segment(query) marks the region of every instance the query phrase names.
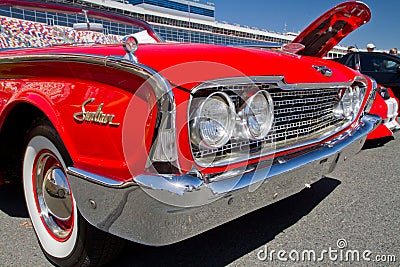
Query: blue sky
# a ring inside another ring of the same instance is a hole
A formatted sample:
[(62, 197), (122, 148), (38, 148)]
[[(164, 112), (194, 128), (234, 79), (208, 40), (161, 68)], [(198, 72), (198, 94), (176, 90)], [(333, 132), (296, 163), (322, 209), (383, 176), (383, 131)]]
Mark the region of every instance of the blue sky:
[[(216, 19), (219, 21), (225, 21), (262, 29), (272, 30), (278, 32), (283, 32), (285, 23), (287, 31), (297, 32), (302, 30), (319, 16), (329, 9), (344, 1), (333, 0), (249, 0), (211, 0), (215, 3), (216, 13)], [(365, 48), (368, 43), (373, 42), (377, 47), (377, 49), (387, 50), (393, 47), (400, 48), (400, 0), (365, 0), (364, 2), (370, 7), (372, 14), (371, 21), (361, 27), (342, 40), (340, 44), (345, 46), (352, 45), (356, 45), (360, 48)], [(200, 1), (205, 2), (206, 0)]]

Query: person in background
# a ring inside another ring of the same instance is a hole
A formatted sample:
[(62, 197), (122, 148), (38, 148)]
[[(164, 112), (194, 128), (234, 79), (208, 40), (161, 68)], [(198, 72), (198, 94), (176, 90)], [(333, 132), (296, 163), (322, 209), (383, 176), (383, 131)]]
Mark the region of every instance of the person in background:
[(347, 49), (347, 53), (356, 52), (357, 52), (357, 49), (353, 46), (349, 46)]
[(369, 52), (373, 52), (376, 46), (372, 43), (368, 43), (370, 44), (367, 44), (367, 51)]
[[(399, 69), (399, 64), (396, 62), (392, 60), (384, 60), (383, 63), (384, 71), (387, 72), (397, 72)], [(397, 55), (397, 48), (391, 48), (388, 54)]]
[(389, 54), (392, 54), (397, 55), (397, 48), (391, 48), (389, 52)]

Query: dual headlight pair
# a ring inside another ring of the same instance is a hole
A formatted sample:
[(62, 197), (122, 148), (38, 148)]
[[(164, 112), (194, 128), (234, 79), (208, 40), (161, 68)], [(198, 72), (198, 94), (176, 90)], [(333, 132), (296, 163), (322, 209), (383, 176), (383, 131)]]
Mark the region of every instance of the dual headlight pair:
[(337, 118), (341, 118), (349, 120), (353, 120), (357, 115), (359, 112), (365, 95), (366, 89), (365, 87), (361, 87), (357, 85), (354, 85), (354, 86), (344, 89), (340, 100), (337, 106), (334, 110), (334, 113)]
[(212, 148), (218, 148), (223, 146), (230, 140), (232, 136), (249, 140), (260, 140), (266, 137), (272, 126), (274, 118), (274, 110), (272, 98), (268, 92), (264, 91), (257, 91), (242, 101), (237, 101), (243, 103), (237, 108), (229, 95), (223, 92), (215, 92), (206, 97), (201, 100), (197, 100), (197, 107), (195, 107), (194, 115), (191, 121), (191, 137), (193, 142), (200, 146)]

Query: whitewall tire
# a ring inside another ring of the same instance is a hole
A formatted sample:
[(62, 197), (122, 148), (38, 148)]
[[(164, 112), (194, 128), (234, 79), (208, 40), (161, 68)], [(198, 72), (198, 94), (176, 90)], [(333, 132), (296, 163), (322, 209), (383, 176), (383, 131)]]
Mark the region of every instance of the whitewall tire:
[[(67, 230), (66, 238), (55, 232), (63, 230), (56, 227), (62, 228), (55, 223), (53, 227), (50, 222), (45, 222), (48, 220), (55, 220), (52, 218), (42, 218), (53, 216), (50, 212), (46, 211), (46, 204), (44, 203), (38, 206), (38, 201), (45, 201), (41, 195), (39, 200), (37, 192), (42, 188), (37, 188), (41, 184), (34, 184), (38, 182), (42, 184), (44, 183), (36, 180), (35, 168), (38, 173), (37, 166), (41, 163), (36, 161), (39, 160), (48, 153), (53, 154), (61, 164), (64, 170), (67, 168), (58, 150), (50, 140), (42, 136), (35, 136), (28, 143), (23, 162), (23, 180), (25, 196), (28, 210), (30, 217), (38, 238), (43, 249), (48, 254), (56, 258), (64, 258), (70, 255), (75, 246), (77, 237), (77, 210), (75, 205), (75, 201), (71, 194), (72, 209), (72, 213), (70, 216), (72, 220), (71, 228)], [(46, 167), (49, 172), (51, 168)]]
[(47, 119), (38, 119), (33, 124), (26, 137), (25, 148), (22, 168), (24, 193), (28, 211), (41, 248), (48, 259), (57, 266), (98, 266), (108, 264), (122, 249), (125, 241), (102, 231), (89, 224), (80, 214), (68, 181), (66, 170), (72, 162), (57, 132)]

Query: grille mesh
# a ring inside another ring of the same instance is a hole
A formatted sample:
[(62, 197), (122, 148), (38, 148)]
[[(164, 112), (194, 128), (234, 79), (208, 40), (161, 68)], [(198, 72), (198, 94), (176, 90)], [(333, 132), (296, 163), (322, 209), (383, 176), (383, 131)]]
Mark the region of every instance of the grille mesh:
[(318, 89), (314, 90), (275, 92), (271, 93), (275, 109), (274, 113), (275, 117), (273, 130), (274, 140), (277, 144), (284, 142), (286, 143), (295, 143), (300, 140), (308, 139), (312, 139), (323, 130), (339, 123), (341, 119), (336, 118), (333, 113), (333, 109), (339, 103), (338, 93), (338, 89)]

